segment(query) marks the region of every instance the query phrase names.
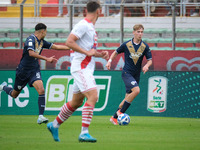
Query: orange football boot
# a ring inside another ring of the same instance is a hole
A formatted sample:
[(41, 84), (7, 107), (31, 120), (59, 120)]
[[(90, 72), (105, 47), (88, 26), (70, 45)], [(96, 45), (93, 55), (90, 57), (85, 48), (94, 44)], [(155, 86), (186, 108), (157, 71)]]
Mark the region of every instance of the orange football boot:
[(117, 118), (113, 118), (113, 115), (110, 119), (110, 122), (115, 125), (118, 125)]

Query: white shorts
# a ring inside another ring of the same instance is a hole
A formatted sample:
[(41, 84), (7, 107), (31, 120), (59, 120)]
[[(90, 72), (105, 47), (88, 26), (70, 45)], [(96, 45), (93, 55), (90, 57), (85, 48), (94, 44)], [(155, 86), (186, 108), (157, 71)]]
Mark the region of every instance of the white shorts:
[(93, 89), (96, 89), (97, 87), (94, 76), (93, 77), (93, 72), (91, 70), (87, 69), (82, 69), (82, 70), (71, 73), (74, 79), (73, 89), (73, 93), (80, 93), (80, 92), (84, 93)]

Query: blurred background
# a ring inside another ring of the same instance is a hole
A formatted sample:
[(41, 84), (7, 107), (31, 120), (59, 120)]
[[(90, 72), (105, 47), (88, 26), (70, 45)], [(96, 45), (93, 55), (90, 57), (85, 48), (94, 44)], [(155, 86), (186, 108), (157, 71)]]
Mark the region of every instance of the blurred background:
[[(99, 38), (98, 42), (101, 49), (103, 48), (114, 49), (128, 39), (132, 38), (132, 29), (135, 23), (141, 23), (145, 26), (143, 40), (149, 44), (152, 50), (196, 50), (200, 50), (200, 26), (199, 28), (200, 21), (199, 14), (200, 0), (101, 0), (101, 14), (96, 26)], [(75, 24), (85, 16), (87, 0), (0, 0), (0, 48), (22, 48), (24, 42), (28, 35), (34, 32), (35, 23), (42, 22), (48, 25), (48, 33), (46, 38), (52, 42), (57, 43), (64, 43), (70, 32), (74, 24)]]

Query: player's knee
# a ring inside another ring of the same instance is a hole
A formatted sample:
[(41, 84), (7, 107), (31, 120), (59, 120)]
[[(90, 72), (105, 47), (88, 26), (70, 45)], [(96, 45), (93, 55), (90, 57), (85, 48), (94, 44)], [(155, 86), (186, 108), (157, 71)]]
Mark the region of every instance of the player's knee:
[(134, 94), (138, 95), (140, 92), (140, 88), (138, 87), (136, 87), (132, 89), (132, 92), (134, 92)]
[(89, 98), (88, 99), (90, 104), (94, 106), (95, 106), (95, 105), (98, 100), (98, 95), (94, 95), (96, 94), (93, 95)]
[(97, 102), (99, 97), (97, 96), (99, 95), (96, 95), (92, 98), (96, 101), (94, 102)]
[(136, 92), (137, 96), (140, 92), (140, 88), (138, 87), (135, 92)]
[(97, 102), (97, 101), (99, 97), (98, 96), (98, 92), (96, 91), (92, 91), (94, 92), (90, 95), (91, 96), (87, 98), (90, 99), (92, 99), (92, 101)]

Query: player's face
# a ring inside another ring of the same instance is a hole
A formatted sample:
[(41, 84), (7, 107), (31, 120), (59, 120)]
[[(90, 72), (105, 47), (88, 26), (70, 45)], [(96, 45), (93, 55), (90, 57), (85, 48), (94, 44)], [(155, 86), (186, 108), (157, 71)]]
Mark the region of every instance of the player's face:
[(141, 27), (141, 29), (134, 31), (133, 30), (134, 38), (139, 41), (142, 39), (143, 33), (143, 29)]
[(101, 12), (100, 8), (98, 8), (96, 12), (97, 12), (97, 16), (96, 21), (97, 21), (99, 16)]
[(44, 39), (46, 35), (47, 31), (48, 30), (42, 30), (41, 34), (42, 32), (42, 39)]

